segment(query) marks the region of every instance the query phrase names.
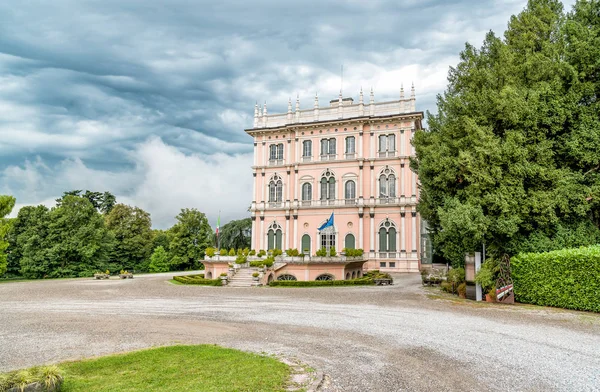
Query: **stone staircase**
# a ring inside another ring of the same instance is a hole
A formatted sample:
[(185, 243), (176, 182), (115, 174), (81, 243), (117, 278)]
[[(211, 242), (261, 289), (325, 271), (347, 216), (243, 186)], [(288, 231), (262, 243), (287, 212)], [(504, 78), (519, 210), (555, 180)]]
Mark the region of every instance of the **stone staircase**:
[(259, 271), (255, 268), (241, 268), (229, 281), (227, 286), (232, 287), (249, 287), (255, 286), (259, 283), (253, 280), (252, 274)]

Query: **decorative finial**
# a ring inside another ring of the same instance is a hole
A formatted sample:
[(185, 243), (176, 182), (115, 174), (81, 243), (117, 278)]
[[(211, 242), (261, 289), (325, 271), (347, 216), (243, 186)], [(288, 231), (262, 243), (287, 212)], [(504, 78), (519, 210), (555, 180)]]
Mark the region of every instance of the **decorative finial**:
[(363, 90), (361, 85), (359, 96), (359, 104), (362, 104), (363, 102)]
[(291, 96), (288, 100), (288, 113), (291, 113), (292, 111)]
[(267, 104), (265, 100), (263, 108), (263, 116), (267, 116)]
[(404, 92), (403, 83), (401, 83), (400, 94), (400, 99), (404, 99)]
[(411, 88), (411, 98), (414, 98), (415, 96), (415, 90), (414, 83), (413, 81)]
[(314, 108), (318, 108), (319, 107), (318, 94), (319, 93), (315, 93)]

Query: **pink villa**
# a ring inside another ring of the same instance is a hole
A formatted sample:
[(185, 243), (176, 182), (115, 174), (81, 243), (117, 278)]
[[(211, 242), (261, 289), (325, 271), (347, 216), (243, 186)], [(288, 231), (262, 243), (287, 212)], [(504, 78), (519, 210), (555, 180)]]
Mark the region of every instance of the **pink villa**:
[[(288, 263), (276, 271), (277, 278), (283, 274), (292, 276), (299, 280), (313, 280), (324, 274), (340, 279), (362, 276), (363, 267), (390, 272), (419, 272), (421, 253), (421, 222), (416, 207), (418, 196), (417, 175), (409, 169), (409, 159), (415, 152), (410, 142), (416, 130), (421, 129), (423, 113), (415, 110), (415, 91), (413, 86), (409, 97), (405, 98), (402, 88), (398, 100), (376, 103), (372, 88), (368, 102), (364, 102), (362, 88), (357, 103), (351, 98), (343, 98), (341, 94), (326, 107), (321, 107), (316, 95), (312, 109), (301, 109), (297, 98), (294, 110), (289, 100), (287, 114), (268, 114), (266, 103), (262, 109), (255, 105), (253, 128), (244, 131), (254, 139), (254, 162), (252, 167), (254, 179), (252, 208), (252, 249), (297, 249), (306, 256), (301, 263)], [(334, 246), (339, 253), (345, 248), (364, 249), (364, 255), (361, 262), (337, 257), (325, 263), (314, 255), (322, 247), (329, 249)], [(330, 217), (334, 212), (334, 225), (322, 230), (318, 230)]]

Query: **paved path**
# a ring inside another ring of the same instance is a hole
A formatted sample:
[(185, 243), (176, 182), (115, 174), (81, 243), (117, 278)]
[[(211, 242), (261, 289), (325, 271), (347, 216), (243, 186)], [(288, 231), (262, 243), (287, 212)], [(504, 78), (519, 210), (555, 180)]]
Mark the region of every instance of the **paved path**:
[(214, 343), (246, 350), (278, 354), (299, 359), (327, 374), (324, 391), (447, 391), (514, 390), (541, 391), (563, 390), (582, 391), (600, 390), (600, 315), (527, 306), (492, 306), (457, 300), (439, 294), (437, 290), (420, 288), (418, 275), (399, 275), (394, 286), (369, 287), (299, 288), (228, 288), (173, 285), (167, 282), (170, 274), (137, 276), (134, 280), (59, 280), (0, 284), (0, 371), (46, 363), (125, 351), (155, 345), (182, 343)]

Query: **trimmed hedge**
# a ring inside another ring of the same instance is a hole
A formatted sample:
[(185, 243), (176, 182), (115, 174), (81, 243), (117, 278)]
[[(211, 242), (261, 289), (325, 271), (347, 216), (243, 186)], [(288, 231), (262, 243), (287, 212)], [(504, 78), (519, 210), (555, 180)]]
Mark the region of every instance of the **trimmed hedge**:
[(374, 285), (374, 280), (370, 278), (357, 278), (359, 279), (343, 280), (321, 281), (272, 281), (268, 286), (291, 287), (311, 287), (334, 286), (340, 286), (363, 285)]
[(174, 276), (172, 279), (180, 283), (188, 285), (197, 285), (218, 286), (222, 286), (221, 279), (204, 279), (204, 275), (190, 275), (186, 276)]
[(518, 302), (588, 311), (600, 312), (600, 246), (594, 246), (560, 250), (542, 253), (531, 253), (519, 254), (511, 259), (511, 269), (514, 286), (515, 298)]

